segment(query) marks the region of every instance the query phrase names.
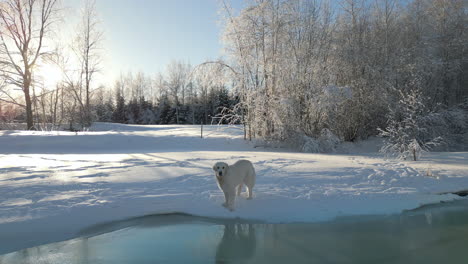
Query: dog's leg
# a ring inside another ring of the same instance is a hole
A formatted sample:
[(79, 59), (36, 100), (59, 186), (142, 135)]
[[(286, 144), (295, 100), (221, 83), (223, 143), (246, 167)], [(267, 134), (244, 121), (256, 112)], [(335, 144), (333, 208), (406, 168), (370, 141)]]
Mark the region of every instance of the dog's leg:
[(234, 206), (236, 194), (236, 190), (234, 189), (227, 192), (227, 207), (230, 211), (234, 211)]
[(227, 192), (223, 190), (224, 195), (225, 199), (225, 201), (222, 205), (222, 206), (227, 208), (228, 206), (228, 198), (229, 196)]
[(238, 186), (237, 191), (237, 196), (240, 196), (242, 191), (243, 184), (242, 183)]
[(247, 199), (249, 200), (253, 198), (252, 194), (253, 192), (253, 187), (251, 187), (247, 186), (248, 192), (248, 198)]

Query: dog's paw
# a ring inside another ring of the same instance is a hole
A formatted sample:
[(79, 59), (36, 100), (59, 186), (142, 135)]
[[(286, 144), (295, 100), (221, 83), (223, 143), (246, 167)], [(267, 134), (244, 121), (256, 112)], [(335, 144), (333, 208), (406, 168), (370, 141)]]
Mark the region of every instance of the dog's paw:
[(254, 199), (252, 198), (254, 197), (248, 197), (245, 199), (250, 200)]
[(222, 206), (227, 208), (228, 207), (227, 203), (223, 203)]

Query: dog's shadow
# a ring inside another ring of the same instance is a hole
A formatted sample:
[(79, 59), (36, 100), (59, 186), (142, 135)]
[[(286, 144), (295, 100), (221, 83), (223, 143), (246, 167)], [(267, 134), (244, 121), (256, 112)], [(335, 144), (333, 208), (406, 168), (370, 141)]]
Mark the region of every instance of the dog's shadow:
[(215, 258), (215, 263), (217, 264), (238, 263), (246, 261), (253, 257), (256, 249), (256, 239), (255, 230), (253, 224), (238, 224), (233, 223), (231, 224), (225, 224), (224, 229), (224, 233), (222, 238), (217, 248)]

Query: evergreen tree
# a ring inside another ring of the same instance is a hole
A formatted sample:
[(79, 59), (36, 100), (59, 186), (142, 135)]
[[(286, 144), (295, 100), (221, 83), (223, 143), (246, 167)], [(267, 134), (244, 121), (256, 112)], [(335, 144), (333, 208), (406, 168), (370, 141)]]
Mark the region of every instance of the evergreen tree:
[[(217, 98), (215, 102), (215, 111), (213, 116), (218, 116), (224, 112), (229, 109), (232, 109), (232, 103), (230, 99), (229, 92), (226, 87), (221, 87), (217, 92)], [(222, 124), (227, 124), (226, 122), (228, 121), (224, 120), (223, 119)]]
[(125, 105), (125, 100), (123, 96), (119, 93), (117, 93), (116, 104), (116, 106), (112, 116), (112, 121), (118, 123), (127, 123), (127, 119), (125, 113), (126, 106)]
[(155, 124), (156, 122), (156, 118), (155, 114), (153, 110), (153, 106), (151, 102), (146, 101), (144, 97), (143, 96), (140, 98), (140, 102), (139, 106), (140, 108), (139, 113), (140, 115), (138, 121), (139, 124)]
[(138, 123), (140, 116), (140, 108), (138, 100), (135, 98), (128, 103), (128, 104), (126, 108), (125, 115), (127, 119), (129, 124), (138, 124)]
[(96, 113), (97, 117), (97, 120), (101, 122), (109, 122), (113, 121), (114, 106), (112, 100), (110, 99), (104, 103), (98, 103), (95, 108)]
[(169, 124), (169, 123), (173, 117), (173, 113), (167, 94), (164, 94), (161, 98), (158, 106), (159, 112), (159, 116), (158, 114), (159, 120), (159, 124)]

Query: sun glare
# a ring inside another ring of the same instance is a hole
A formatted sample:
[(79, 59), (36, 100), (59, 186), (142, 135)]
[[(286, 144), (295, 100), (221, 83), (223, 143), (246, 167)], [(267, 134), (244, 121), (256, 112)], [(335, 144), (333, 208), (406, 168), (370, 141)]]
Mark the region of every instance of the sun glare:
[(55, 88), (56, 85), (63, 79), (63, 75), (62, 72), (58, 66), (50, 64), (43, 64), (39, 66), (38, 67), (35, 74), (37, 79), (43, 84), (44, 88)]

